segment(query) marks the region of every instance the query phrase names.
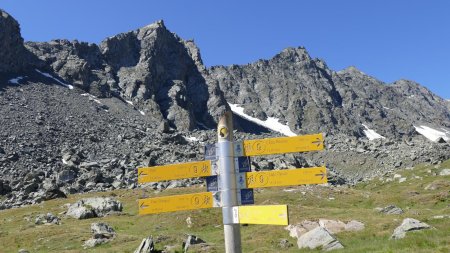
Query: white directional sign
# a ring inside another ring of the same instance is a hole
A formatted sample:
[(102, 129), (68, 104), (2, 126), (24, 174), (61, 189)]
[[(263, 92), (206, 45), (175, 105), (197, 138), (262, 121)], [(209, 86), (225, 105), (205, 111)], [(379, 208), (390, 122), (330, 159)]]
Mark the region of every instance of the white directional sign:
[(263, 206), (241, 206), (233, 207), (233, 222), (237, 224), (256, 224), (279, 225), (289, 225), (288, 210), (287, 205), (265, 205)]

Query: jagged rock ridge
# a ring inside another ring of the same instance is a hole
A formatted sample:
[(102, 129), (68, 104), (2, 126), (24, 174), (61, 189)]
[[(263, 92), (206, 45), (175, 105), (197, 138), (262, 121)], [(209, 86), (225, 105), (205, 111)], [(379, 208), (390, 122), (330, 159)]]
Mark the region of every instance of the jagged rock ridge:
[(27, 42), (26, 47), (63, 79), (88, 92), (99, 97), (109, 97), (116, 95), (132, 103), (138, 108), (158, 121), (167, 120), (171, 126), (180, 130), (190, 130), (198, 128), (198, 124), (214, 127), (215, 119), (228, 108), (222, 94), (214, 84), (207, 83), (202, 74), (204, 70), (198, 50), (191, 41), (184, 41), (166, 29), (162, 20), (152, 24), (134, 31), (124, 33), (105, 39), (100, 46), (77, 41), (57, 40), (41, 43)]
[(243, 105), (246, 113), (264, 121), (268, 116), (279, 118), (287, 123), (291, 128), (299, 133), (324, 132), (329, 134), (344, 133), (352, 136), (363, 137), (364, 124), (368, 125), (383, 136), (398, 139), (415, 135), (414, 124), (427, 123), (450, 128), (450, 114), (445, 101), (417, 83), (405, 80), (401, 80), (389, 85), (367, 75), (353, 67), (337, 72), (329, 69), (323, 61), (311, 58), (304, 48), (288, 48), (269, 60), (260, 60), (254, 63), (241, 66), (234, 65), (229, 67), (219, 66), (213, 67), (209, 70), (210, 78), (217, 80), (228, 102)]

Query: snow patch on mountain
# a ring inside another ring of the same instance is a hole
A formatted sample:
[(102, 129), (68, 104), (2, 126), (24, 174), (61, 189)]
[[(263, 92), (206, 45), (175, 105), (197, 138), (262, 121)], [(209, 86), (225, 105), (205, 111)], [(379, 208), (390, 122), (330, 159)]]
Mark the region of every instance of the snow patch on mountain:
[(66, 87), (72, 90), (73, 88), (73, 86), (69, 84), (67, 84), (59, 80), (50, 74), (45, 72), (43, 72), (37, 69), (35, 69), (35, 71), (44, 76), (50, 78), (54, 80), (65, 87)]
[(26, 77), (20, 76), (9, 80), (8, 83), (15, 84), (19, 84), (20, 80), (24, 79)]
[(198, 142), (199, 140), (199, 139), (193, 136), (186, 136), (188, 137), (184, 137), (187, 141), (192, 142)]
[(84, 93), (79, 95), (84, 96), (85, 96), (89, 98), (89, 100), (93, 101), (101, 105), (102, 104), (100, 100), (97, 100), (99, 99), (95, 96), (88, 93)]
[(428, 139), (434, 142), (438, 141), (441, 138), (446, 141), (449, 141), (450, 139), (450, 131), (449, 131), (445, 129), (441, 128), (442, 131), (437, 130), (433, 128), (423, 125), (419, 126), (414, 126), (415, 130), (422, 135)]
[(365, 128), (364, 133), (369, 140), (380, 139), (380, 138), (385, 139), (385, 137), (379, 134), (375, 131), (371, 129), (370, 129), (366, 126), (368, 125), (362, 124)]
[(232, 111), (236, 114), (242, 117), (259, 125), (267, 128), (273, 131), (275, 131), (283, 134), (287, 136), (294, 136), (298, 135), (294, 133), (288, 126), (281, 123), (280, 123), (278, 118), (270, 117), (269, 117), (264, 121), (246, 114), (244, 112), (244, 108), (242, 107), (238, 104), (232, 104), (228, 103)]

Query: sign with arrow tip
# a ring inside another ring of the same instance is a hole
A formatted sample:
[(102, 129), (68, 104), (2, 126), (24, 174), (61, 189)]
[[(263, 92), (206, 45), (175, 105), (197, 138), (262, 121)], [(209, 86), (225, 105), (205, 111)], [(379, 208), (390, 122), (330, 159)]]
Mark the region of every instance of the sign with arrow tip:
[[(242, 143), (243, 149), (242, 156), (256, 156), (263, 155), (280, 154), (298, 152), (314, 151), (323, 150), (324, 146), (323, 135), (321, 134), (314, 134), (312, 135), (308, 135), (289, 137), (273, 138), (250, 140), (244, 140)], [(240, 147), (238, 144), (235, 148)]]
[(161, 197), (143, 199), (139, 199), (139, 215), (150, 214), (154, 214), (158, 213), (178, 211), (199, 209), (216, 207), (220, 207), (220, 192), (204, 192), (200, 193), (197, 193), (181, 195)]
[(250, 172), (246, 173), (245, 177), (246, 177), (247, 188), (260, 188), (267, 187), (284, 186), (288, 186), (308, 184), (320, 184), (327, 183), (326, 171), (326, 167), (315, 167), (313, 168), (294, 169), (288, 170), (280, 170), (268, 171)]
[(189, 178), (209, 176), (212, 175), (212, 162), (208, 160), (206, 161), (201, 161), (185, 163), (167, 165), (150, 167), (138, 168), (138, 183), (156, 182), (160, 181), (180, 179)]

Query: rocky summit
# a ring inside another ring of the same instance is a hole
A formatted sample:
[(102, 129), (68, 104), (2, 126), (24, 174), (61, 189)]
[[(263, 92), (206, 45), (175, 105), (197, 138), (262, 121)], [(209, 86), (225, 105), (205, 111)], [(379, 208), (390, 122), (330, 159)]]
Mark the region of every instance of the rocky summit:
[[(228, 109), (234, 112), (238, 139), (264, 138), (274, 136), (324, 132), (326, 136), (326, 151), (302, 155), (298, 154), (256, 158), (251, 162), (254, 170), (295, 168), (326, 164), (332, 174), (332, 183), (353, 183), (423, 162), (437, 163), (450, 158), (450, 103), (413, 81), (400, 80), (391, 84), (384, 83), (352, 67), (339, 71), (330, 70), (324, 61), (311, 58), (305, 48), (287, 48), (272, 58), (244, 65), (204, 67), (200, 52), (193, 40), (184, 40), (168, 30), (162, 21), (131, 31), (107, 38), (98, 45), (90, 43), (60, 39), (47, 42), (23, 42), (18, 22), (5, 11), (0, 10), (0, 123), (0, 209), (36, 203), (49, 199), (63, 197), (71, 193), (108, 190), (136, 186), (137, 167), (203, 159), (201, 150), (206, 143), (215, 143), (217, 119)], [(156, 189), (189, 185), (202, 181), (196, 179), (157, 183), (151, 185)]]

